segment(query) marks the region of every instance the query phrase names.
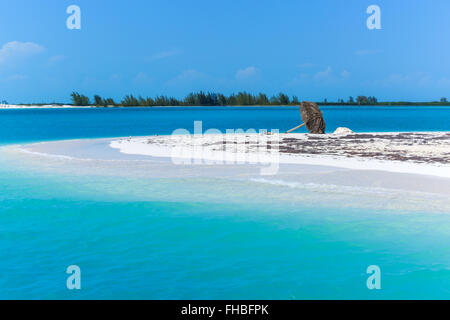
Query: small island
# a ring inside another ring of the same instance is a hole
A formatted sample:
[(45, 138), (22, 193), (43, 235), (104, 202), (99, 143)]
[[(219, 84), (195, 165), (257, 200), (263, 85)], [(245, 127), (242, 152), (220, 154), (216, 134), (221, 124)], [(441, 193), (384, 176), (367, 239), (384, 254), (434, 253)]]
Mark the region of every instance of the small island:
[[(162, 95), (151, 97), (136, 96), (132, 94), (126, 95), (119, 102), (110, 97), (106, 98), (99, 95), (94, 95), (92, 99), (86, 95), (74, 91), (71, 95), (71, 103), (52, 102), (50, 103), (46, 102), (26, 104), (10, 104), (6, 101), (2, 101), (0, 108), (67, 108), (82, 107), (86, 108), (115, 107), (161, 107), (168, 106), (172, 107), (207, 106), (213, 107), (228, 106), (295, 106), (301, 103), (298, 96), (290, 96), (284, 93), (280, 93), (275, 95), (269, 95), (265, 93), (259, 93), (255, 94), (244, 91), (227, 95), (221, 93), (207, 92), (202, 91), (198, 92), (193, 92), (181, 99)], [(349, 96), (346, 100), (342, 99), (335, 101), (330, 101), (326, 98), (321, 101), (316, 101), (316, 103), (322, 106), (450, 106), (450, 102), (444, 97), (440, 98), (439, 101), (428, 101), (424, 102), (410, 101), (378, 101), (377, 97), (360, 95), (355, 97)]]

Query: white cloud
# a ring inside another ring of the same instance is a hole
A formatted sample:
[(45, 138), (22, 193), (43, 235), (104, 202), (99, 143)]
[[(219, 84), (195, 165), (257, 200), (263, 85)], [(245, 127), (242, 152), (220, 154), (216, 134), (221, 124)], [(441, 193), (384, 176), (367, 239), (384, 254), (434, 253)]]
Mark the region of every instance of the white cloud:
[(238, 70), (236, 74), (236, 79), (241, 80), (243, 80), (251, 78), (258, 75), (259, 71), (256, 67), (252, 66), (251, 66), (244, 69)]
[[(367, 79), (361, 83), (366, 87), (381, 88), (391, 90), (397, 90), (397, 93), (406, 94), (412, 96), (417, 95), (421, 92), (427, 92), (428, 98), (431, 92), (435, 92), (433, 94), (441, 95), (444, 90), (448, 90), (450, 86), (444, 86), (446, 81), (442, 82), (438, 79), (434, 78), (427, 72), (410, 72), (408, 73), (393, 73), (377, 79)], [(450, 85), (450, 82), (447, 83)]]
[(133, 82), (137, 84), (140, 83), (147, 83), (152, 81), (153, 79), (148, 76), (148, 75), (143, 72), (140, 72), (134, 77)]
[(194, 85), (194, 83), (198, 83), (198, 81), (202, 81), (208, 79), (209, 77), (203, 73), (200, 72), (194, 69), (189, 69), (181, 72), (180, 74), (166, 82), (166, 85), (173, 86), (184, 85), (188, 84), (189, 85)]
[(330, 78), (332, 71), (332, 69), (329, 65), (328, 68), (326, 70), (322, 71), (316, 73), (314, 77), (315, 80), (322, 80)]
[(185, 70), (175, 77), (169, 80), (166, 84), (169, 85), (176, 85), (181, 84), (192, 81), (198, 80), (206, 77), (204, 74), (194, 69), (188, 69), (190, 70)]
[(389, 86), (394, 85), (399, 85), (403, 86), (408, 84), (409, 85), (420, 86), (435, 85), (433, 80), (431, 76), (427, 73), (417, 72), (419, 73), (399, 74), (391, 74), (383, 81), (385, 85)]
[(357, 55), (368, 55), (375, 54), (379, 52), (379, 50), (373, 50), (365, 49), (361, 49), (363, 50), (358, 50), (354, 53)]
[(177, 55), (181, 53), (181, 51), (177, 49), (173, 49), (175, 50), (164, 51), (156, 53), (149, 57), (148, 58), (147, 60), (150, 61), (154, 61), (164, 59), (172, 56)]
[(309, 75), (305, 73), (302, 73), (297, 76), (294, 77), (292, 81), (290, 81), (291, 86), (292, 85), (295, 85), (300, 84), (307, 83), (310, 77)]
[(49, 58), (49, 62), (53, 63), (57, 63), (65, 60), (67, 57), (63, 55), (56, 55), (54, 56), (53, 56)]
[(446, 88), (450, 88), (450, 79), (448, 78), (442, 78), (438, 80), (437, 83), (438, 86)]
[(297, 67), (302, 68), (310, 68), (315, 67), (315, 64), (309, 63), (305, 63), (297, 65)]
[(308, 83), (311, 83), (311, 81), (317, 82), (320, 84), (336, 84), (342, 81), (346, 80), (350, 78), (350, 72), (344, 69), (341, 73), (337, 73), (333, 72), (333, 68), (329, 65), (325, 70), (310, 74), (311, 73), (301, 73), (293, 78), (290, 84), (293, 85)]
[(14, 41), (4, 44), (0, 51), (0, 63), (4, 63), (11, 59), (20, 58), (24, 58), (41, 53), (45, 50), (44, 47), (38, 44), (30, 42), (23, 42)]
[(350, 77), (350, 73), (346, 70), (343, 70), (341, 74), (342, 78), (346, 79)]
[(29, 77), (25, 75), (20, 74), (16, 74), (11, 76), (7, 79), (14, 81), (19, 81), (28, 79)]

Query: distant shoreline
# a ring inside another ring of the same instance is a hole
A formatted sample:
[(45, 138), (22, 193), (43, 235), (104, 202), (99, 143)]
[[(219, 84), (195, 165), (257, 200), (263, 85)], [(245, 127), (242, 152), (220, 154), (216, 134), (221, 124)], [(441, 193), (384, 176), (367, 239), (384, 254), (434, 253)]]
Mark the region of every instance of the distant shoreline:
[[(49, 104), (43, 105), (27, 105), (0, 105), (0, 110), (15, 109), (99, 109), (132, 108), (206, 108), (219, 108), (224, 107), (229, 108), (258, 107), (297, 107), (300, 105), (233, 105), (215, 106), (211, 105), (187, 106), (148, 106), (99, 106), (93, 105), (85, 106), (63, 105), (53, 105)], [(321, 107), (392, 107), (450, 107), (450, 104), (419, 103), (389, 104), (360, 105), (350, 104), (330, 104), (316, 103)]]
[[(282, 93), (270, 96), (264, 93), (254, 94), (243, 91), (236, 94), (226, 95), (218, 93), (200, 91), (196, 93), (192, 92), (182, 99), (165, 96), (145, 97), (141, 96), (127, 95), (119, 101), (116, 101), (112, 98), (103, 98), (98, 95), (94, 95), (93, 99), (77, 92), (72, 92), (70, 103), (61, 103), (54, 101), (50, 103), (29, 103), (9, 104), (7, 100), (1, 100), (0, 108), (83, 108), (148, 107), (251, 107), (270, 107), (299, 106), (303, 101), (296, 96), (291, 97), (286, 94)], [(329, 101), (326, 99), (314, 102), (320, 106), (450, 106), (450, 102), (444, 97), (437, 101), (418, 102), (412, 101), (378, 101), (377, 97), (369, 96), (358, 96), (354, 99), (351, 95), (346, 102), (342, 98), (335, 101)]]

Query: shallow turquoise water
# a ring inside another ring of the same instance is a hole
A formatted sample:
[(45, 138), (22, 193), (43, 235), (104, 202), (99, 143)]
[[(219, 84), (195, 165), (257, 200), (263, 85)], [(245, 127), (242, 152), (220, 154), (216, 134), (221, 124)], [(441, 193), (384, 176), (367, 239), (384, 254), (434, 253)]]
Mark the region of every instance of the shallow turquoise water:
[[(101, 173), (96, 167), (83, 171), (74, 163), (62, 161), (55, 166), (50, 160), (29, 161), (25, 156), (0, 151), (0, 298), (13, 299), (117, 299), (373, 299), (446, 299), (450, 298), (450, 212), (440, 212), (420, 203), (408, 206), (395, 205), (387, 209), (375, 204), (402, 200), (385, 195), (343, 194), (313, 190), (294, 190), (280, 186), (265, 186), (255, 182), (192, 178), (153, 179), (125, 173), (115, 176), (113, 169)], [(100, 130), (77, 119), (66, 119), (63, 127), (58, 124), (48, 128), (49, 120), (44, 120), (32, 112), (21, 111), (19, 116), (2, 116), (1, 138), (4, 143), (86, 137), (135, 135), (153, 133), (158, 130), (158, 124), (138, 126), (127, 131), (120, 120), (133, 118), (137, 122), (136, 110), (122, 111), (113, 117), (108, 110)], [(82, 271), (82, 291), (69, 291), (66, 287), (66, 267), (78, 264)], [(377, 264), (382, 270), (382, 290), (372, 291), (366, 288), (366, 267)], [(161, 134), (179, 124), (161, 123)], [(196, 120), (210, 117), (210, 111), (195, 113)], [(35, 123), (25, 135), (25, 122)], [(260, 110), (252, 108), (253, 118), (258, 119)], [(15, 125), (17, 134), (4, 133)], [(63, 118), (57, 110), (52, 121)], [(313, 200), (319, 201), (320, 206), (307, 205)], [(259, 120), (267, 126), (270, 120), (263, 118)], [(450, 130), (437, 124), (436, 130)], [(220, 119), (214, 118), (210, 123), (220, 123)]]
[[(175, 129), (182, 128), (193, 131), (193, 121), (199, 120), (203, 121), (203, 129), (215, 128), (224, 131), (228, 129), (278, 129), (282, 132), (296, 126), (300, 123), (299, 107), (175, 107), (168, 108), (65, 109), (0, 110), (0, 143), (86, 138), (149, 135), (156, 134), (171, 134)], [(332, 132), (338, 127), (347, 127), (357, 132), (421, 131), (450, 131), (450, 107), (336, 107), (328, 106), (322, 108), (327, 125), (327, 132)], [(305, 132), (303, 127), (299, 132)]]

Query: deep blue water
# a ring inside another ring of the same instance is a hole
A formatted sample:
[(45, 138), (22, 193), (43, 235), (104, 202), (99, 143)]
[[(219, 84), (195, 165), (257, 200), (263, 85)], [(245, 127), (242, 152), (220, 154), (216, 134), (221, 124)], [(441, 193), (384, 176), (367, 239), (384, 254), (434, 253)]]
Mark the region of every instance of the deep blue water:
[[(43, 158), (34, 163), (25, 155), (18, 155), (0, 150), (0, 298), (5, 299), (350, 299), (450, 299), (450, 212), (437, 213), (432, 210), (432, 201), (423, 203), (418, 198), (403, 207), (407, 195), (352, 193), (289, 188), (252, 182), (186, 178), (158, 179), (127, 175), (121, 166), (110, 170), (120, 170), (120, 176), (102, 174), (95, 165), (88, 174), (68, 160), (52, 160)], [(204, 108), (191, 108), (36, 110), (0, 110), (0, 144), (50, 140), (158, 134), (169, 134), (178, 127), (192, 130), (193, 120), (203, 120), (204, 128), (287, 129), (299, 123), (298, 108)], [(450, 131), (450, 108), (386, 107), (325, 107), (324, 112), (330, 132), (340, 125), (359, 131)], [(66, 287), (66, 267), (76, 264), (82, 269), (82, 291), (69, 291)], [(370, 265), (379, 265), (382, 272), (382, 290), (368, 291), (366, 268)], [(379, 204), (394, 204), (389, 209)]]
[[(203, 121), (203, 129), (215, 128), (223, 131), (227, 129), (277, 129), (285, 131), (301, 123), (298, 107), (175, 107), (173, 108), (128, 108), (98, 109), (38, 109), (26, 110), (22, 109), (8, 110), (0, 110), (0, 143), (11, 143), (16, 142), (84, 138), (150, 135), (155, 134), (171, 134), (175, 129), (184, 128), (193, 131), (193, 122), (197, 120)], [(347, 127), (356, 132), (422, 131), (450, 131), (450, 107), (334, 107), (328, 106), (322, 108), (327, 125), (327, 132), (332, 132), (338, 127)], [(302, 129), (298, 132), (306, 132)]]

